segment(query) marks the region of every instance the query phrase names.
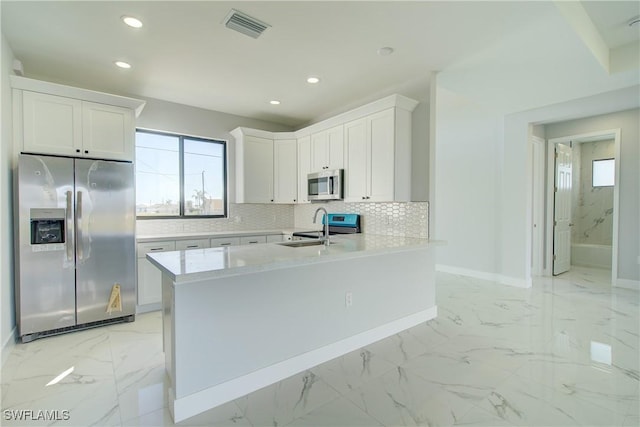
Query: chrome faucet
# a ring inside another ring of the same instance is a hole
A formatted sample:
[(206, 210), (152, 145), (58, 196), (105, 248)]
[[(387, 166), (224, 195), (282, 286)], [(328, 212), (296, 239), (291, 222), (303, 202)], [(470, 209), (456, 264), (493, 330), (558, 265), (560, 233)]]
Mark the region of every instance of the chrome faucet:
[(329, 237), (329, 223), (328, 214), (325, 208), (323, 207), (319, 207), (315, 212), (313, 220), (316, 224), (317, 220), (318, 213), (322, 211), (325, 219), (324, 222), (324, 226), (323, 241), (325, 245), (325, 246), (329, 246), (330, 242)]

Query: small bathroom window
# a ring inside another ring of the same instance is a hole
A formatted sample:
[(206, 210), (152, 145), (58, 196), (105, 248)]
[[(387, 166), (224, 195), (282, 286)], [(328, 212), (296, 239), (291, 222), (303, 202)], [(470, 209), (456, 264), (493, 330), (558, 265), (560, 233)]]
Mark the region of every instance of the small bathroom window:
[(592, 187), (603, 187), (614, 186), (615, 182), (615, 159), (600, 159), (598, 160), (593, 160), (592, 165)]

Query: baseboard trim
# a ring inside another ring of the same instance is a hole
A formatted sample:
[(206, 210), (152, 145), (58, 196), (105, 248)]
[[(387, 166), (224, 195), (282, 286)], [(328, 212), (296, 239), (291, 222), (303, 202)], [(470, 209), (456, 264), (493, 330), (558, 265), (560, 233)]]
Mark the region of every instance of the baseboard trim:
[(5, 342), (4, 342), (0, 351), (1, 353), (1, 362), (0, 366), (4, 366), (4, 365), (8, 358), (11, 352), (15, 346), (17, 334), (17, 326), (12, 329), (12, 330)]
[(169, 405), (170, 411), (176, 423), (233, 400), (323, 363), (427, 321), (433, 319), (437, 316), (437, 305), (430, 308), (383, 325), (317, 349), (291, 358), (207, 389), (176, 399), (174, 389), (168, 389)]
[(636, 280), (617, 278), (614, 287), (616, 287), (640, 291), (640, 281)]
[(452, 266), (440, 264), (436, 264), (435, 269), (438, 271), (456, 275), (460, 275), (498, 283), (514, 287), (523, 288), (530, 288), (532, 285), (532, 278), (524, 279), (498, 274)]

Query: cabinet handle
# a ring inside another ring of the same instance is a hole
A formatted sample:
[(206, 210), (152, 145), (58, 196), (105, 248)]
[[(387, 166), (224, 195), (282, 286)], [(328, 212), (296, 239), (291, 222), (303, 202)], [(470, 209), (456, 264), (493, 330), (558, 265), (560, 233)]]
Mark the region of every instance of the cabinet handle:
[(160, 251), (164, 249), (165, 248), (160, 247), (158, 248), (151, 248), (150, 251)]
[(292, 200), (295, 202), (298, 200), (294, 199)]
[(80, 149), (76, 149), (76, 152), (79, 153), (82, 151)]
[(87, 154), (90, 152), (87, 150), (85, 150), (84, 153)]
[(362, 196), (363, 201), (365, 199), (367, 198), (364, 196)]
[(274, 202), (274, 199), (269, 200), (272, 202)]
[(187, 248), (196, 248), (199, 246), (197, 245), (188, 245)]
[(224, 243), (220, 243), (220, 246), (228, 246), (232, 244), (230, 242), (226, 242)]
[(256, 244), (259, 242), (257, 241), (249, 241), (249, 244)]

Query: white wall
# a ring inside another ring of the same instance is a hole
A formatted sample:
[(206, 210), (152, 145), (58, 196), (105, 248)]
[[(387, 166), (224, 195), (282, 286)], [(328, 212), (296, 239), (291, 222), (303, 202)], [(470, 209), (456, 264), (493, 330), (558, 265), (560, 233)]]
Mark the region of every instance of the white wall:
[[(554, 138), (620, 128), (621, 132), (619, 168), (620, 168), (619, 197), (619, 210), (618, 267), (618, 278), (636, 281), (640, 280), (640, 267), (637, 262), (640, 251), (640, 133), (639, 125), (640, 121), (640, 109), (635, 108), (623, 111), (545, 125), (546, 138)], [(639, 96), (638, 90), (630, 92), (636, 96)]]
[[(481, 105), (473, 102), (471, 98), (438, 84), (436, 90), (436, 144), (435, 199), (435, 231), (429, 237), (448, 241), (447, 246), (439, 249), (437, 259), (438, 269), (494, 280), (517, 286), (531, 286), (531, 162), (528, 146), (533, 124), (539, 124), (604, 114), (620, 109), (636, 108), (640, 102), (640, 86), (635, 86), (512, 114), (492, 110), (487, 104)], [(628, 224), (635, 220), (635, 226), (625, 226), (626, 239), (638, 239), (638, 132), (636, 115), (634, 131), (624, 131), (635, 144), (623, 151), (621, 167), (633, 172), (622, 179), (621, 185), (635, 192), (621, 208), (621, 222)], [(620, 262), (619, 278), (637, 280), (637, 246), (625, 241), (624, 246), (626, 252)]]
[(502, 194), (502, 166), (501, 115), (446, 88), (438, 87), (436, 95), (436, 109), (437, 125), (435, 131), (436, 148), (435, 157), (435, 183), (436, 189), (433, 207), (437, 224), (432, 238), (447, 240), (447, 245), (438, 249), (437, 260), (440, 270), (462, 269), (485, 273), (487, 278), (500, 278), (492, 276), (501, 272), (499, 251), (501, 240)]
[[(9, 75), (13, 73), (12, 69), (14, 56), (3, 34), (1, 40), (1, 80), (0, 84), (1, 92), (1, 103), (0, 122), (2, 126), (0, 138), (0, 346), (4, 349), (7, 343), (11, 344), (15, 323), (13, 276), (13, 262), (12, 201), (12, 168), (11, 164), (13, 155), (12, 132), (12, 114), (11, 93)], [(2, 362), (7, 354), (2, 353)]]

